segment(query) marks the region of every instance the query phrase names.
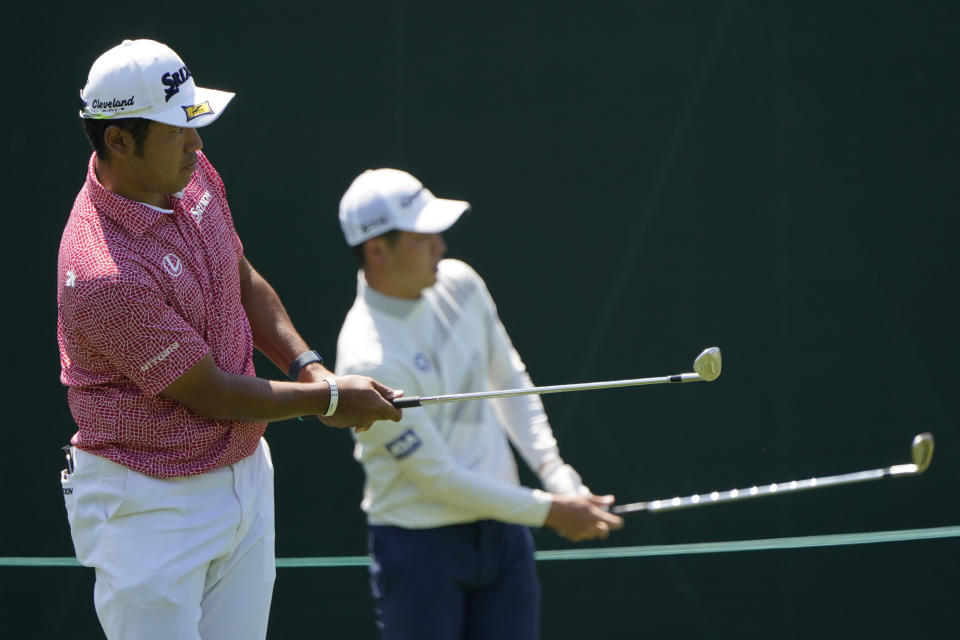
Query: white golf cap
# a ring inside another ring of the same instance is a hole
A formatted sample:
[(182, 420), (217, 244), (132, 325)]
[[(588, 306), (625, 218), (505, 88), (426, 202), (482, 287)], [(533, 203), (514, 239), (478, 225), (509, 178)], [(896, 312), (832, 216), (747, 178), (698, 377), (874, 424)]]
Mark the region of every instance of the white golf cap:
[(87, 84), (80, 94), (85, 106), (80, 113), (81, 118), (114, 119), (139, 117), (179, 127), (202, 127), (216, 120), (233, 97), (234, 93), (198, 87), (182, 59), (166, 45), (149, 39), (127, 40), (102, 54), (93, 64), (89, 72)]
[(363, 172), (354, 180), (341, 199), (339, 210), (339, 220), (348, 245), (355, 246), (391, 230), (397, 230), (424, 233), (440, 233), (450, 228), (471, 205), (466, 201), (437, 198), (414, 177), (405, 171), (383, 168)]

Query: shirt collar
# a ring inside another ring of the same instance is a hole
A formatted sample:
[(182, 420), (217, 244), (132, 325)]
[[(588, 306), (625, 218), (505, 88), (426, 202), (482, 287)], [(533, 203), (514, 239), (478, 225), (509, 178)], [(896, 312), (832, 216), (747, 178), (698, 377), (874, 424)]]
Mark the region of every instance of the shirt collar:
[(359, 269), (357, 275), (357, 285), (358, 297), (363, 298), (369, 307), (399, 318), (404, 318), (418, 309), (422, 304), (424, 299), (422, 296), (415, 300), (398, 298), (381, 293), (370, 287), (365, 278), (363, 270)]
[[(164, 209), (129, 199), (108, 190), (99, 182), (95, 171), (96, 155), (94, 151), (89, 161), (86, 185), (94, 207), (114, 220), (131, 233), (137, 236), (141, 235), (160, 220), (165, 215), (173, 214), (173, 209)], [(170, 197), (179, 199), (183, 195), (183, 191)]]

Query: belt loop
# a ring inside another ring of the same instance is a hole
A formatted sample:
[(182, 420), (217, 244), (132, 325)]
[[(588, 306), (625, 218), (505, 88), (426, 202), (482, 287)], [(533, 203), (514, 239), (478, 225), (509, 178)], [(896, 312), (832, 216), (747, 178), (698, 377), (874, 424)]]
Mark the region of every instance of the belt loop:
[(74, 463), (73, 450), (72, 445), (66, 445), (61, 448), (65, 454), (67, 465), (67, 473), (71, 475), (74, 473)]

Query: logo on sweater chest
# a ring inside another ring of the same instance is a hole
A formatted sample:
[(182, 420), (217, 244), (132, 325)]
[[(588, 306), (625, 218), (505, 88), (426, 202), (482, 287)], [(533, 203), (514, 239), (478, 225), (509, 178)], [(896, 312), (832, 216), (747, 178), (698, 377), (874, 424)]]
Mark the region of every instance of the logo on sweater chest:
[(431, 363), (427, 356), (422, 352), (417, 352), (413, 358), (413, 364), (418, 371), (425, 373), (429, 373), (432, 369)]

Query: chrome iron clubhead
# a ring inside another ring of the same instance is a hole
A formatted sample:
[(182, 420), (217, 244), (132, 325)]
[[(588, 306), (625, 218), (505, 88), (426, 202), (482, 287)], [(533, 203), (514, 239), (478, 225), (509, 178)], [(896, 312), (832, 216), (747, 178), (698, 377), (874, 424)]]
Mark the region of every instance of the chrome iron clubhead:
[(932, 433), (927, 432), (916, 435), (913, 440), (911, 448), (911, 455), (913, 463), (917, 466), (916, 473), (923, 473), (931, 464), (934, 451), (934, 439)]
[(693, 366), (694, 370), (700, 377), (706, 381), (712, 381), (720, 376), (722, 365), (722, 357), (719, 347), (709, 347), (700, 353), (694, 361)]

